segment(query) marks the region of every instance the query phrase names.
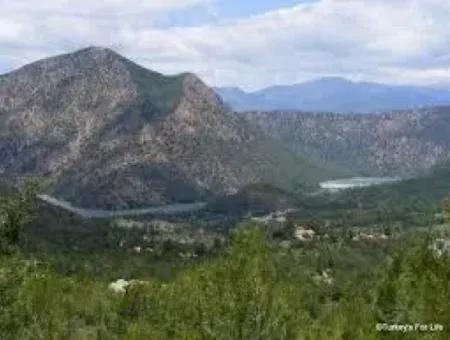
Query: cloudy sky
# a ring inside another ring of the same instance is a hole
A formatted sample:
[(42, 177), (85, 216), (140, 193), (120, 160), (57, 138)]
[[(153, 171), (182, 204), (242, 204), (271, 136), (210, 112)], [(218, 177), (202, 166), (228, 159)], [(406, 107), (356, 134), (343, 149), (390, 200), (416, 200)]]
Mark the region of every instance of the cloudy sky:
[(275, 84), (288, 84), (325, 76), (341, 76), (360, 81), (374, 81), (395, 84), (424, 84), (450, 87), (450, 0), (196, 0), (0, 0), (0, 74), (37, 59), (93, 45), (109, 47), (150, 68), (164, 73), (195, 72), (211, 85), (222, 86), (238, 86), (251, 90)]

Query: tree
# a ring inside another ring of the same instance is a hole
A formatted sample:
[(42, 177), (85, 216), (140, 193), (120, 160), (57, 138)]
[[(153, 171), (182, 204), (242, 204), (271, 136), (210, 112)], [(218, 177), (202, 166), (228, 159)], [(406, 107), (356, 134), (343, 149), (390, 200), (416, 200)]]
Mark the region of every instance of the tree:
[(449, 219), (450, 217), (450, 198), (449, 200), (448, 198), (444, 200), (443, 205), (443, 211), (445, 218)]
[(0, 196), (0, 253), (10, 253), (16, 248), (20, 240), (20, 237), (24, 227), (33, 220), (36, 212), (36, 200), (37, 194), (41, 186), (37, 180), (27, 180), (24, 184), (17, 192), (9, 195)]

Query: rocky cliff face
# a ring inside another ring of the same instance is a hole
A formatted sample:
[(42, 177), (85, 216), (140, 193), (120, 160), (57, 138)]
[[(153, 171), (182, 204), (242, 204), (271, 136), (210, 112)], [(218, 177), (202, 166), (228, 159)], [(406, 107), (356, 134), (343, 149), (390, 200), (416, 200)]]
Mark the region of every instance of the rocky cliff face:
[(281, 178), (287, 184), (290, 180), (315, 181), (326, 176), (326, 172), (307, 160), (296, 157), (281, 148), (277, 149), (264, 135), (253, 129), (241, 118), (227, 114), (226, 109), (217, 95), (194, 75), (186, 74), (168, 77), (141, 67), (110, 50), (96, 47), (36, 62), (0, 77), (0, 176), (16, 181), (22, 176), (34, 175), (46, 178), (55, 194), (78, 205), (89, 207), (112, 208), (201, 200), (217, 194), (233, 193), (247, 184), (264, 181), (276, 181)]
[(268, 134), (288, 146), (294, 152), (318, 158), (326, 162), (340, 165), (361, 174), (370, 175), (383, 175), (410, 176), (423, 172), (448, 159), (450, 152), (450, 107), (435, 107), (421, 110), (400, 111), (392, 113), (379, 115), (349, 115), (318, 113), (290, 112), (250, 112), (241, 114), (251, 123), (263, 128)]

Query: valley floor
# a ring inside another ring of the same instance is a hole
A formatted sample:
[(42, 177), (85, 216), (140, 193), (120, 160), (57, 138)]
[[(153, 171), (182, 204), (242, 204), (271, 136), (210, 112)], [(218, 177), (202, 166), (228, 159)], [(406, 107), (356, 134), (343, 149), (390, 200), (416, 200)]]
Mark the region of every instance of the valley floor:
[[(2, 254), (0, 258), (0, 339), (7, 339), (275, 339), (448, 339), (450, 335), (450, 230), (446, 211), (437, 210), (438, 206), (418, 205), (412, 198), (406, 199), (394, 209), (386, 210), (385, 204), (394, 208), (393, 201), (387, 202), (379, 197), (396, 197), (393, 193), (404, 185), (392, 186), (354, 190), (331, 195), (298, 196), (298, 209), (273, 211), (262, 218), (239, 217), (240, 223), (234, 224), (237, 217), (230, 218), (229, 229), (217, 228), (208, 212), (183, 216), (184, 221), (158, 220), (143, 216), (115, 219), (86, 219), (51, 205), (42, 207), (36, 219), (27, 225), (20, 242), (4, 248), (5, 242), (15, 240), (2, 232)], [(4, 221), (15, 224), (28, 210), (26, 191), (9, 200)], [(391, 325), (416, 324), (433, 325), (435, 331), (400, 333), (377, 329)], [(260, 190), (258, 198), (268, 198)], [(368, 195), (376, 200), (363, 200)]]

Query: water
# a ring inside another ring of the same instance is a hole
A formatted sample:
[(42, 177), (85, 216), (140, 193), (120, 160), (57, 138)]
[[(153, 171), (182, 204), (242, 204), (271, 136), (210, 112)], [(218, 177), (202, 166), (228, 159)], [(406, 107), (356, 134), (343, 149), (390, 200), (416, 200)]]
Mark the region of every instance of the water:
[(333, 180), (325, 181), (320, 183), (320, 187), (325, 190), (332, 191), (336, 191), (348, 189), (368, 187), (371, 186), (384, 184), (397, 182), (401, 180), (400, 178), (396, 177), (356, 177), (352, 178)]
[(52, 205), (63, 209), (85, 218), (113, 218), (129, 216), (153, 215), (171, 215), (198, 211), (203, 209), (207, 204), (203, 202), (199, 202), (183, 204), (175, 204), (136, 209), (112, 210), (91, 209), (76, 207), (69, 202), (46, 195), (38, 195), (39, 199)]

